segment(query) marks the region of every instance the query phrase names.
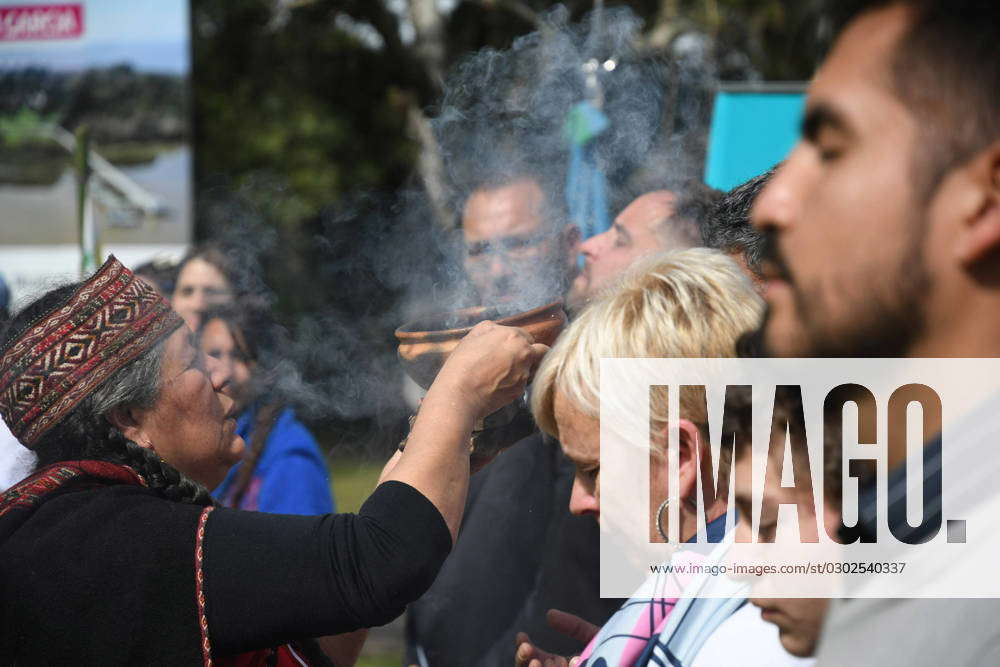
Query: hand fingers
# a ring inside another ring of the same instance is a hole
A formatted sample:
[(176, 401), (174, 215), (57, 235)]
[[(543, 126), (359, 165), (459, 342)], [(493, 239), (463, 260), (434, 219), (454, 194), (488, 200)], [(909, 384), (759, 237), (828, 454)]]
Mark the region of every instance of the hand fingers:
[(550, 350), (549, 346), (541, 343), (531, 343), (531, 352), (532, 356), (536, 359), (536, 362), (541, 360), (541, 358)]
[(523, 339), (529, 344), (534, 343), (534, 337), (531, 333), (524, 329), (519, 327), (499, 325), (494, 323), (492, 323), (496, 329), (501, 330), (506, 333), (513, 334)]
[(532, 665), (540, 665), (542, 664), (537, 655), (535, 655), (535, 647), (530, 644), (521, 644), (514, 655), (514, 667), (532, 667)]
[(535, 653), (534, 648), (530, 641), (529, 637), (524, 633), (518, 633), (516, 639), (517, 649), (515, 653), (515, 667), (530, 667), (530, 663)]
[(598, 633), (599, 627), (575, 615), (555, 609), (551, 609), (547, 612), (546, 619), (550, 627), (559, 632), (576, 640), (586, 644)]
[(538, 343), (531, 344), (531, 363), (529, 371), (529, 381), (533, 379), (534, 375), (544, 356), (549, 350), (549, 346)]
[(478, 323), (471, 328), (466, 336), (471, 338), (479, 336), (497, 327), (496, 323), (490, 320), (485, 320)]

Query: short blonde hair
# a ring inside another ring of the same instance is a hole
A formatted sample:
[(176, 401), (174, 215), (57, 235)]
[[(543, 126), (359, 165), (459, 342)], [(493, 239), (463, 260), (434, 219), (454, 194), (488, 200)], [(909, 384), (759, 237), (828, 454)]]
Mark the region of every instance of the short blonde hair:
[[(555, 391), (562, 393), (584, 414), (597, 419), (600, 413), (599, 390), (600, 358), (734, 357), (739, 336), (759, 325), (764, 305), (750, 282), (735, 262), (719, 251), (701, 248), (659, 254), (639, 262), (622, 277), (619, 283), (585, 308), (561, 335), (542, 361), (534, 379), (531, 406), (537, 424), (545, 433), (559, 437), (554, 412)], [(651, 412), (651, 424), (666, 425), (666, 401), (654, 401), (664, 409)], [(682, 406), (686, 414), (697, 415), (704, 411), (703, 406)]]

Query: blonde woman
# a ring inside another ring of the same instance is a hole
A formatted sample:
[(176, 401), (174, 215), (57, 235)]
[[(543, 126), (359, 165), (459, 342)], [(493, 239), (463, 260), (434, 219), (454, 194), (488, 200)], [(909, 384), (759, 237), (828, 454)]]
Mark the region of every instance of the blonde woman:
[[(599, 485), (600, 463), (600, 358), (651, 357), (733, 357), (738, 336), (758, 326), (763, 304), (738, 266), (724, 254), (703, 248), (657, 255), (637, 266), (611, 291), (590, 305), (565, 331), (540, 366), (533, 385), (532, 410), (541, 429), (558, 439), (565, 454), (577, 466), (569, 511), (599, 517), (601, 503)], [(636, 666), (651, 664), (716, 665), (794, 665), (794, 660), (783, 651), (774, 628), (764, 623), (744, 598), (703, 600), (694, 614), (689, 600), (634, 596), (600, 629), (590, 626), (591, 639), (583, 653), (569, 664)], [(707, 456), (707, 428), (697, 406), (682, 406), (683, 413), (693, 418), (679, 420), (679, 488), (666, 491), (666, 401), (651, 401), (652, 446), (661, 453), (651, 465), (651, 488), (661, 491), (651, 493), (651, 540), (665, 542), (661, 508), (668, 495), (679, 502), (680, 540), (692, 540), (697, 531), (696, 480), (703, 456)], [(520, 638), (515, 664), (527, 667), (568, 664), (569, 660), (540, 651), (524, 634)], [(709, 541), (721, 542), (725, 534), (727, 500), (724, 493), (705, 509)], [(550, 621), (582, 638), (586, 624), (561, 612), (550, 612)], [(723, 468), (718, 477), (729, 479)]]

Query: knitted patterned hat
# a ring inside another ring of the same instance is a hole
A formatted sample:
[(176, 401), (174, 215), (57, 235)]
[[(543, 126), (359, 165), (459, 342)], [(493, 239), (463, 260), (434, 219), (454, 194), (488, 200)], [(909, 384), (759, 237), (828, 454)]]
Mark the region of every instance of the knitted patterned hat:
[(112, 256), (63, 303), (50, 310), (19, 333), (0, 353), (0, 413), (15, 437), (31, 449), (46, 431), (56, 424), (114, 373), (177, 329), (183, 322), (165, 299)]

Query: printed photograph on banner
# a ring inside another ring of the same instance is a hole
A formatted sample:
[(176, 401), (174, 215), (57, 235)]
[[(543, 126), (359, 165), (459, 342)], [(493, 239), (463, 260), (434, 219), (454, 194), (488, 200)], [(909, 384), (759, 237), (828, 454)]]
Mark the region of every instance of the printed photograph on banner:
[(123, 3), (112, 0), (81, 0), (76, 2), (40, 4), (0, 3), (0, 158), (0, 207), (5, 221), (0, 227), (0, 264), (16, 305), (49, 285), (92, 271), (110, 252), (127, 262), (147, 260), (151, 256), (179, 257), (192, 237), (192, 158), (190, 120), (190, 47), (188, 3), (180, 0), (145, 0)]

